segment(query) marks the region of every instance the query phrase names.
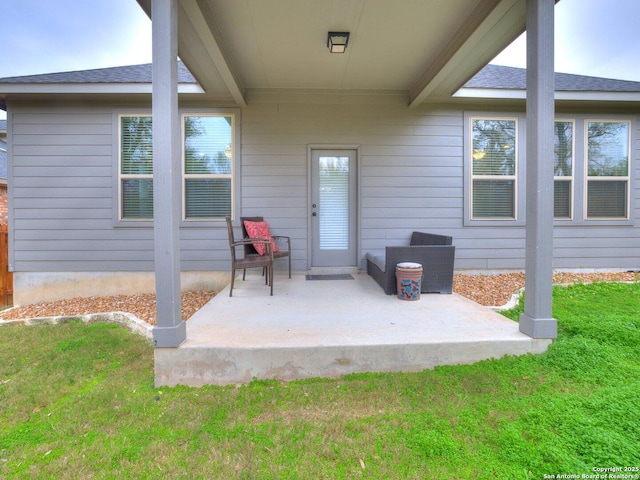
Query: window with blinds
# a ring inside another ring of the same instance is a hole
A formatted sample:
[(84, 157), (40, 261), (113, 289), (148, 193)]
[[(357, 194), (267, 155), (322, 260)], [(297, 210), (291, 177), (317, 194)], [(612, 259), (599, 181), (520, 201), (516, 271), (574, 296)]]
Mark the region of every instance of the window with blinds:
[(472, 134), (471, 171), (471, 219), (516, 219), (516, 204), (517, 146), (516, 142), (517, 128), (517, 119), (495, 118), (471, 118)]
[(629, 161), (629, 145), (630, 123), (625, 121), (586, 121), (587, 159), (587, 191), (586, 200), (587, 204), (586, 213), (587, 219), (628, 219)]
[(152, 125), (151, 116), (123, 116), (119, 117), (120, 137), (120, 160), (119, 164), (120, 186), (120, 218), (124, 220), (151, 220), (153, 216), (153, 184)]
[(233, 115), (184, 115), (183, 120), (184, 142), (184, 169), (183, 173), (184, 213), (185, 220), (215, 219), (231, 216), (232, 210), (233, 138)]
[[(554, 187), (553, 192), (554, 218), (560, 225), (574, 223), (596, 223), (630, 221), (631, 181), (631, 170), (630, 157), (634, 140), (631, 119), (620, 116), (595, 119), (586, 115), (555, 118), (553, 135), (554, 147), (553, 167), (554, 171)], [(465, 140), (465, 222), (472, 226), (475, 221), (498, 225), (504, 220), (511, 220), (519, 224), (523, 222), (524, 193), (518, 188), (527, 177), (520, 170), (525, 159), (518, 157), (518, 135), (522, 134), (519, 121), (525, 122), (524, 114), (515, 114), (511, 117), (490, 113), (475, 112), (465, 114), (466, 133)]]
[(554, 219), (569, 220), (573, 217), (572, 197), (573, 199), (573, 185), (574, 125), (574, 121), (555, 121), (554, 128)]
[[(234, 119), (233, 115), (212, 115), (183, 115), (183, 169), (182, 173), (183, 189), (183, 219), (188, 220), (206, 220), (222, 218), (232, 213), (233, 184), (233, 138)], [(153, 162), (152, 115), (121, 115), (119, 119), (120, 141), (119, 160), (120, 220), (153, 220)]]

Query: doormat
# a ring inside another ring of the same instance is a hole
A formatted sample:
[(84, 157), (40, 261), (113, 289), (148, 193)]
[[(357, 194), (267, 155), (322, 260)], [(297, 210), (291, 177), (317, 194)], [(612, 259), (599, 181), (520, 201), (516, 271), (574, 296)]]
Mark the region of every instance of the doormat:
[(354, 280), (354, 277), (350, 274), (328, 274), (312, 275), (306, 274), (306, 280)]

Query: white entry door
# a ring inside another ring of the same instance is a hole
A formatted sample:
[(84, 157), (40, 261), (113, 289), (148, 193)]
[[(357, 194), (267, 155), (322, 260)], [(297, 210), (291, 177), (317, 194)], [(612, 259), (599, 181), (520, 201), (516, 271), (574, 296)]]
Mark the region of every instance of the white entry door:
[(311, 186), (312, 194), (311, 202), (312, 248), (312, 267), (351, 267), (357, 265), (357, 159), (355, 150), (312, 150)]

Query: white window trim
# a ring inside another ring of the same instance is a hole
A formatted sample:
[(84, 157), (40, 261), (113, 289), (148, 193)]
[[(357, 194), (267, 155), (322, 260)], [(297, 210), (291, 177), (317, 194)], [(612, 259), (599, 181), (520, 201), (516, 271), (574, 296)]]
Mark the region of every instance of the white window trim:
[[(112, 198), (112, 225), (117, 228), (149, 228), (153, 227), (153, 219), (122, 219), (121, 157), (121, 148), (122, 140), (120, 123), (122, 117), (148, 117), (152, 116), (150, 109), (142, 107), (125, 108), (112, 109), (112, 135), (117, 138), (112, 144), (112, 166), (113, 178), (112, 187), (114, 191)], [(187, 108), (180, 108), (180, 118), (187, 116), (229, 116), (233, 117), (232, 134), (232, 157), (233, 161), (231, 182), (232, 186), (231, 210), (233, 219), (241, 209), (241, 187), (238, 177), (240, 171), (241, 141), (240, 133), (241, 119), (241, 110), (237, 108)], [(205, 219), (201, 218), (184, 220), (184, 202), (182, 202), (181, 227), (225, 227), (224, 218)], [(184, 170), (184, 134), (181, 138), (182, 160), (181, 172)], [(182, 172), (180, 181), (184, 182)], [(153, 174), (148, 177), (153, 179)], [(180, 187), (184, 191), (182, 183)], [(181, 126), (181, 131), (185, 128)]]
[[(632, 144), (631, 140), (633, 123), (628, 119), (616, 118), (591, 118), (585, 117), (583, 121), (584, 139), (584, 147), (583, 164), (584, 172), (583, 199), (583, 217), (584, 221), (597, 223), (600, 222), (625, 222), (630, 221), (631, 195), (632, 190), (631, 187), (632, 157)], [(626, 123), (628, 127), (627, 144), (627, 150), (628, 154), (627, 163), (627, 176), (589, 176), (588, 165), (589, 160), (588, 155), (588, 127), (590, 122), (617, 123)], [(626, 217), (588, 217), (588, 184), (590, 180), (597, 181), (626, 181)]]
[[(572, 195), (571, 218), (554, 218), (554, 226), (560, 228), (584, 227), (595, 226), (638, 226), (638, 219), (633, 209), (633, 194), (640, 178), (636, 164), (639, 149), (631, 149), (638, 142), (637, 116), (621, 114), (601, 114), (569, 112), (561, 112), (554, 121), (573, 121), (573, 159), (571, 195)], [(523, 112), (509, 113), (494, 111), (464, 111), (463, 136), (463, 175), (464, 179), (463, 198), (463, 226), (468, 227), (521, 227), (525, 225), (526, 213), (524, 208), (526, 191), (525, 175), (527, 130), (526, 119)], [(518, 120), (517, 137), (518, 146), (516, 163), (517, 171), (517, 220), (495, 219), (484, 219), (472, 218), (472, 156), (473, 150), (472, 119), (509, 119), (514, 117)], [(587, 189), (589, 179), (602, 180), (606, 178), (619, 181), (621, 177), (588, 177), (588, 122), (601, 122), (625, 122), (629, 124), (629, 161), (628, 176), (623, 178), (627, 183), (627, 218), (614, 217), (610, 218), (587, 218)], [(554, 181), (570, 178), (554, 176)]]

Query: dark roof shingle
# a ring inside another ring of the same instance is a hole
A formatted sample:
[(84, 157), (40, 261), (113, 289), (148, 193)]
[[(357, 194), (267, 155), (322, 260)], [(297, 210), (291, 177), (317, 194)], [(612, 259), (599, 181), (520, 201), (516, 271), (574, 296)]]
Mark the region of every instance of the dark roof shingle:
[[(0, 83), (14, 83), (47, 84), (59, 83), (63, 84), (74, 83), (152, 83), (152, 64), (137, 65), (77, 71), (76, 71), (13, 77), (0, 78)], [(178, 83), (196, 83), (196, 80), (190, 72), (182, 62), (178, 62)]]
[[(640, 92), (640, 82), (586, 76), (561, 73), (555, 73), (555, 91), (593, 91), (616, 92)], [(465, 84), (463, 88), (505, 89), (522, 90), (526, 89), (526, 69), (488, 64)]]
[[(137, 65), (45, 74), (25, 76), (0, 78), (0, 83), (37, 84), (58, 84), (81, 83), (89, 84), (152, 83), (152, 64)], [(463, 86), (464, 88), (520, 90), (526, 90), (526, 69), (488, 64)], [(560, 73), (555, 73), (556, 91), (611, 92), (640, 92), (640, 82), (629, 81)], [(194, 77), (182, 62), (178, 62), (178, 83), (197, 83)]]

